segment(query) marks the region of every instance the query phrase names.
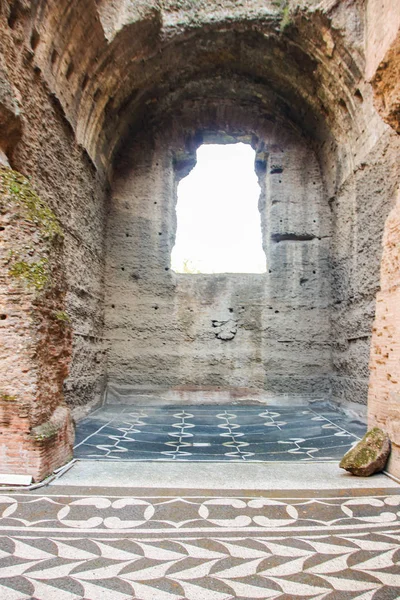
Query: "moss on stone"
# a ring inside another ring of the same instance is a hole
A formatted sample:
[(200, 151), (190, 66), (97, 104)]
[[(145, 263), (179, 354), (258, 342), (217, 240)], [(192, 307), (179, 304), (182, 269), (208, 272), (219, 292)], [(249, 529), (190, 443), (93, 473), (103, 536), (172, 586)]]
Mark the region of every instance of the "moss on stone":
[(292, 22), (289, 5), (285, 2), (283, 7), (281, 20), (280, 23), (280, 31), (283, 32), (290, 26)]
[(54, 318), (59, 321), (66, 323), (70, 323), (71, 320), (69, 314), (65, 311), (58, 311), (54, 313)]
[(45, 239), (52, 239), (57, 236), (63, 237), (63, 233), (59, 223), (55, 215), (45, 202), (40, 198), (32, 187), (29, 179), (16, 171), (5, 167), (0, 167), (0, 201), (3, 205), (6, 201), (11, 201), (18, 205), (21, 209), (25, 218), (39, 227), (42, 235)]
[(340, 463), (340, 467), (356, 475), (367, 476), (383, 469), (390, 451), (390, 442), (386, 433), (376, 426), (368, 431), (362, 440), (353, 448), (345, 454)]
[(23, 260), (20, 260), (12, 264), (8, 271), (10, 276), (22, 279), (31, 287), (39, 291), (43, 290), (48, 282), (49, 278), (48, 258), (43, 258), (38, 261), (29, 263)]
[[(22, 249), (17, 247), (9, 252), (9, 276), (23, 280), (31, 288), (39, 292), (43, 290), (50, 281), (50, 267), (48, 257), (49, 245), (55, 242), (57, 238), (63, 238), (63, 233), (59, 223), (54, 213), (38, 195), (32, 187), (28, 178), (10, 168), (0, 167), (0, 211), (5, 212), (12, 206), (18, 209), (17, 214), (23, 219), (34, 224), (37, 228), (40, 238), (46, 243), (42, 246), (37, 244), (34, 248)], [(40, 249), (39, 257), (29, 258), (34, 254), (38, 253)]]
[(17, 401), (17, 396), (5, 393), (0, 391), (0, 401), (10, 403), (12, 403)]
[(39, 426), (34, 428), (31, 433), (31, 436), (35, 442), (44, 442), (49, 440), (53, 438), (58, 434), (59, 428), (53, 423), (49, 421)]
[(364, 447), (356, 453), (353, 457), (353, 463), (355, 467), (360, 467), (362, 466), (371, 460), (374, 460), (376, 457), (377, 451), (372, 449), (373, 448)]

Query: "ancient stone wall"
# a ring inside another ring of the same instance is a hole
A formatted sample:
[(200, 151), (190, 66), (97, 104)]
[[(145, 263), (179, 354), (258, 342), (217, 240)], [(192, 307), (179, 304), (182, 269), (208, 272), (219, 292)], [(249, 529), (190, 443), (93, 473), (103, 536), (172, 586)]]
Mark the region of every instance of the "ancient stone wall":
[(28, 179), (9, 168), (1, 167), (0, 172), (0, 217), (2, 238), (0, 260), (0, 330), (1, 336), (0, 357), (0, 465), (3, 473), (26, 474), (38, 481), (72, 458), (73, 430), (70, 413), (63, 399), (63, 382), (68, 372), (71, 356), (71, 329), (68, 315), (65, 310), (66, 281), (62, 261), (63, 233), (54, 214), (36, 194)]
[[(31, 183), (59, 220), (64, 236), (62, 259), (66, 285), (65, 308), (71, 319), (73, 354), (65, 391), (69, 405), (83, 412), (98, 400), (105, 380), (103, 317), (105, 287), (109, 381), (134, 385), (257, 386), (272, 393), (331, 397), (345, 405), (365, 406), (368, 374), (367, 368), (385, 222), (394, 205), (400, 177), (398, 164), (399, 132), (399, 16), (397, 0), (293, 0), (285, 1), (181, 0), (1, 0), (0, 5), (0, 161), (33, 178)], [(177, 276), (170, 271), (169, 260), (175, 234), (176, 183), (191, 164), (203, 131), (246, 136), (257, 152), (257, 171), (262, 191), (260, 210), (268, 272), (261, 276)], [(395, 310), (387, 297), (378, 309), (372, 361), (372, 397), (378, 408), (384, 406), (393, 369), (375, 355), (385, 304)], [(107, 286), (103, 283), (106, 209), (109, 213), (107, 248)], [(393, 212), (385, 236), (384, 255), (391, 254)], [(371, 409), (378, 422), (387, 424), (387, 409)], [(112, 199), (107, 206), (107, 178), (111, 180)], [(2, 326), (13, 331), (13, 323), (5, 318)], [(382, 294), (387, 292), (383, 269)]]
[(387, 130), (360, 163), (356, 165), (354, 171), (339, 188), (337, 193), (329, 201), (333, 217), (333, 230), (331, 264), (332, 268), (332, 344), (334, 371), (332, 375), (332, 399), (366, 417), (366, 401), (368, 393), (369, 361), (373, 321), (375, 313), (375, 298), (379, 289), (380, 265), (382, 254), (381, 242), (386, 219), (391, 209), (400, 177), (398, 162), (400, 143), (398, 136)]
[(392, 451), (389, 468), (394, 475), (400, 477), (400, 439), (399, 435), (400, 415), (400, 321), (399, 317), (400, 295), (399, 279), (400, 269), (400, 253), (399, 249), (400, 231), (400, 193), (397, 202), (387, 219), (383, 244), (383, 257), (381, 273), (381, 288), (377, 296), (376, 313), (373, 331), (370, 366), (371, 370), (369, 401), (369, 421), (370, 427), (376, 425), (384, 429), (388, 434), (392, 442)]
[[(178, 119), (163, 131), (157, 128), (151, 137), (146, 130), (130, 148), (124, 148), (117, 162), (108, 225), (106, 287), (106, 335), (109, 341), (108, 379), (109, 383), (137, 387), (238, 387), (264, 390), (272, 396), (292, 395), (305, 398), (324, 397), (329, 391), (329, 375), (331, 371), (330, 334), (330, 287), (329, 258), (331, 213), (324, 194), (319, 167), (313, 152), (301, 138), (282, 126), (278, 128), (260, 119), (251, 119), (227, 105), (220, 123), (229, 123), (232, 129), (224, 132), (235, 135), (240, 125), (250, 137), (257, 152), (257, 171), (262, 191), (260, 202), (260, 218), (268, 271), (264, 274), (177, 275), (170, 268), (170, 256), (176, 233), (176, 185), (181, 175), (180, 168), (190, 162), (191, 155), (185, 160), (186, 153), (201, 142), (202, 131), (209, 129), (212, 106), (205, 108), (203, 103), (201, 114), (196, 114), (191, 103), (191, 130), (186, 129)], [(214, 138), (218, 142), (218, 127), (215, 123)]]
[[(400, 252), (400, 184), (399, 177), (392, 177), (392, 183), (396, 190), (396, 201), (386, 221), (382, 244), (382, 256), (380, 276), (380, 289), (377, 295), (376, 312), (371, 345), (370, 366), (371, 373), (369, 386), (368, 407), (368, 418), (370, 426), (378, 425), (388, 433), (392, 443), (392, 449), (388, 466), (389, 472), (400, 478), (400, 439), (399, 435), (400, 413), (400, 326)], [(400, 126), (400, 32), (395, 30), (400, 20), (400, 13), (395, 7), (397, 3), (385, 2), (383, 14), (389, 22), (387, 29), (383, 32), (382, 19), (374, 18), (379, 8), (376, 2), (370, 2), (371, 16), (369, 27), (373, 38), (380, 38), (379, 52), (372, 63), (370, 74), (375, 95), (375, 103), (381, 115), (397, 133), (399, 140)]]
[(59, 220), (64, 234), (63, 265), (67, 284), (66, 310), (70, 318), (73, 332), (73, 352), (69, 375), (65, 387), (65, 395), (71, 407), (90, 405), (99, 401), (104, 377), (104, 362), (102, 340), (103, 285), (104, 199), (105, 182), (94, 167), (85, 151), (76, 142), (74, 132), (66, 118), (60, 102), (48, 87), (36, 59), (48, 39), (46, 31), (40, 36), (35, 25), (35, 14), (30, 2), (4, 2), (0, 11), (0, 54), (3, 73), (1, 89), (9, 92), (0, 97), (0, 101), (7, 99), (9, 109), (3, 121), (13, 128), (7, 132), (4, 148), (13, 167), (23, 174), (31, 177), (36, 190), (52, 209)]

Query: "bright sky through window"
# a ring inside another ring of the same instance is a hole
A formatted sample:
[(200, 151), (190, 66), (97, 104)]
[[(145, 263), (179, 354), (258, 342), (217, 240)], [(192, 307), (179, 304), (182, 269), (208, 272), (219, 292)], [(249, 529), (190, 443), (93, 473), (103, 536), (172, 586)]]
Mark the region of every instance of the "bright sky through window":
[(228, 272), (245, 273), (261, 273), (266, 271), (266, 259), (262, 247), (260, 215), (258, 205), (260, 190), (254, 168), (255, 153), (249, 144), (238, 143), (227, 145), (202, 145), (197, 152), (197, 164), (188, 176), (181, 181), (178, 188), (176, 244), (172, 251), (171, 262), (172, 269), (177, 272), (224, 273)]

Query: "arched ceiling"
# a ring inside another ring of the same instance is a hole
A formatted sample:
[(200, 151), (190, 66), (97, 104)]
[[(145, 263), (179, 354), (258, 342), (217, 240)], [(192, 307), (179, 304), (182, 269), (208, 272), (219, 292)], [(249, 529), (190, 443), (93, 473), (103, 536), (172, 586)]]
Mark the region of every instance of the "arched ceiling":
[[(363, 82), (363, 55), (356, 35), (334, 24), (332, 15), (338, 2), (331, 2), (331, 11), (321, 8), (326, 2), (303, 2), (303, 8), (291, 9), (290, 3), (252, 0), (246, 2), (175, 0), (156, 1), (108, 0), (35, 0), (31, 36), (35, 38), (34, 60), (62, 105), (66, 115), (75, 130), (78, 142), (83, 145), (99, 168), (109, 169), (116, 149), (127, 134), (175, 113), (188, 101), (220, 102), (226, 100), (258, 111), (264, 117), (285, 121), (319, 145), (336, 145), (343, 139), (359, 138), (366, 126), (368, 112), (359, 108), (368, 93)], [(354, 20), (362, 27), (356, 3), (348, 3), (354, 30)]]

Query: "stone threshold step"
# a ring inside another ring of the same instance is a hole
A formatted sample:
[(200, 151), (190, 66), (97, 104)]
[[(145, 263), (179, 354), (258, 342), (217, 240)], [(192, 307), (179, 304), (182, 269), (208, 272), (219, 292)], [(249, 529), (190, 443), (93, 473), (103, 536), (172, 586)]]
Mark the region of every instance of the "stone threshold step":
[(132, 462), (82, 461), (78, 460), (69, 471), (49, 485), (122, 488), (147, 488), (219, 490), (332, 490), (398, 488), (400, 494), (400, 485), (383, 473), (366, 478), (355, 477), (340, 469), (336, 463), (303, 464), (292, 463), (198, 463), (148, 462), (144, 463)]

